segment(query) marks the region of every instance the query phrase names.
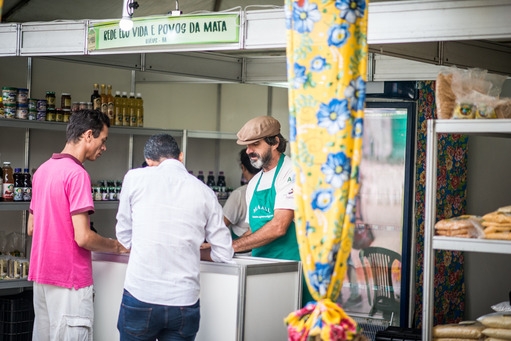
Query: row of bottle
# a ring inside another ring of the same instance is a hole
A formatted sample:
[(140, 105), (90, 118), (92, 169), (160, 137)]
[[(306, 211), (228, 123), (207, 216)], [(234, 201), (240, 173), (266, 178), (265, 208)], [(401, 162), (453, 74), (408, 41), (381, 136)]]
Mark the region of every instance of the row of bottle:
[[(95, 82), (93, 92), (91, 96), (92, 108), (95, 110), (99, 110), (108, 115), (112, 125), (120, 126), (143, 127), (144, 117), (143, 99), (140, 92), (135, 95), (135, 93), (130, 91), (129, 98), (127, 92), (116, 91), (114, 97), (112, 94), (112, 86), (110, 85), (101, 84), (101, 93), (99, 90), (99, 85)], [(105, 93), (105, 87), (107, 90)]]
[(92, 187), (92, 194), (93, 200), (98, 201), (107, 201), (118, 200), (118, 197), (121, 190), (122, 185), (122, 181), (118, 180), (100, 180), (96, 185)]
[(23, 172), (21, 172), (21, 168), (12, 169), (10, 162), (3, 162), (3, 166), (0, 172), (1, 178), (0, 183), (2, 190), (1, 201), (10, 202), (14, 201), (18, 202), (25, 201), (30, 201), (32, 197), (32, 189), (31, 176), (28, 168), (25, 168)]
[[(207, 178), (205, 178), (204, 173), (201, 169), (198, 172), (197, 178), (211, 188), (216, 194), (219, 199), (225, 199), (229, 196), (230, 190), (226, 185), (225, 176), (223, 171), (219, 172), (217, 180), (215, 181), (214, 171), (209, 171)], [(193, 170), (189, 173), (193, 175)]]

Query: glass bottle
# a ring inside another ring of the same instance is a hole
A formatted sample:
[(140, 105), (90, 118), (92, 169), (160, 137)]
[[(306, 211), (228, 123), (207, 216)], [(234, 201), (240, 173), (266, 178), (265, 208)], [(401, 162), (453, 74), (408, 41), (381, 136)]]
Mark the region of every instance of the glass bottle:
[(114, 99), (114, 119), (113, 124), (117, 126), (122, 126), (123, 122), (122, 111), (122, 100), (121, 93), (120, 91), (116, 91)]
[(112, 94), (112, 87), (109, 83), (109, 85), (107, 85), (107, 96), (106, 94), (107, 100), (107, 113), (112, 125), (114, 122), (114, 110), (115, 106), (114, 97)]
[(130, 92), (129, 103), (129, 126), (133, 127), (137, 127), (138, 126), (137, 122), (136, 109), (136, 104), (137, 104), (134, 92)]
[(32, 195), (32, 188), (31, 175), (28, 168), (24, 168), (23, 177), (23, 201), (31, 201)]
[(129, 126), (129, 112), (128, 101), (127, 92), (123, 91), (122, 94), (121, 110), (122, 116), (122, 125), (125, 126)]
[(208, 174), (207, 179), (207, 183), (206, 183), (210, 188), (214, 188), (216, 184), (215, 180), (214, 173), (213, 171), (209, 171)]
[(225, 175), (223, 171), (220, 171), (218, 177), (217, 181), (217, 185), (221, 191), (225, 191), (226, 183), (225, 179)]
[(137, 93), (136, 100), (136, 106), (137, 126), (139, 127), (143, 127), (144, 118), (144, 114), (143, 101), (141, 93)]
[[(0, 188), (2, 191), (3, 193), (3, 168), (0, 168)], [(0, 193), (0, 201), (3, 201), (2, 195)]]
[(15, 167), (13, 176), (14, 180), (13, 199), (13, 201), (19, 202), (23, 201), (23, 175), (21, 172), (21, 168), (16, 168)]
[(106, 86), (105, 84), (101, 84), (101, 90), (100, 94), (101, 102), (101, 112), (105, 114), (108, 114), (108, 101), (106, 91)]
[(101, 110), (101, 96), (99, 93), (99, 87), (97, 83), (94, 83), (93, 88), (94, 89), (92, 95), (91, 94), (92, 109), (97, 110)]
[(14, 181), (13, 173), (13, 169), (11, 167), (11, 163), (9, 162), (3, 162), (3, 176), (2, 197), (3, 201), (13, 201)]
[(199, 170), (197, 178), (203, 182), (204, 183), (205, 181), (204, 174), (202, 170)]

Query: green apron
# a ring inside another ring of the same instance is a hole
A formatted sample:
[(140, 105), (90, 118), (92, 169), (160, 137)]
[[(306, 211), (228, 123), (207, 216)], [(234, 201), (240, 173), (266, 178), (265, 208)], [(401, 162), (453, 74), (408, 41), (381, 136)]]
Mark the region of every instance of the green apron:
[[(249, 222), (251, 231), (255, 232), (273, 218), (274, 214), (274, 207), (276, 194), (275, 185), (275, 180), (280, 170), (284, 160), (285, 155), (281, 154), (272, 182), (271, 187), (265, 190), (257, 191), (262, 175), (258, 179), (249, 207)], [(252, 256), (288, 260), (300, 261), (300, 257), (296, 235), (295, 223), (292, 221), (285, 235), (268, 244), (252, 250)], [(302, 306), (309, 302), (314, 300), (308, 289), (304, 276), (302, 274)]]
[[(258, 191), (258, 187), (263, 174), (263, 172), (257, 181), (249, 207), (249, 222), (252, 233), (258, 230), (274, 217), (274, 207), (276, 194), (275, 185), (275, 180), (280, 170), (284, 160), (284, 154), (281, 154), (270, 188), (264, 190)], [(266, 245), (252, 249), (252, 255), (256, 257), (260, 257), (289, 260), (300, 260), (296, 235), (295, 222), (291, 222), (286, 234)]]

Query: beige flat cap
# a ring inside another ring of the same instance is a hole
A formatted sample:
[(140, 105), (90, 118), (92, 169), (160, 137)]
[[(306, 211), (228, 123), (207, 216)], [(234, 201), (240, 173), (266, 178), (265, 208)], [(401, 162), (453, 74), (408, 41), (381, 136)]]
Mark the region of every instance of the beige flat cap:
[(280, 133), (280, 125), (279, 121), (274, 118), (270, 116), (260, 116), (254, 118), (250, 120), (241, 128), (237, 134), (238, 139), (236, 144), (243, 145), (247, 145), (258, 141), (266, 137), (275, 136)]

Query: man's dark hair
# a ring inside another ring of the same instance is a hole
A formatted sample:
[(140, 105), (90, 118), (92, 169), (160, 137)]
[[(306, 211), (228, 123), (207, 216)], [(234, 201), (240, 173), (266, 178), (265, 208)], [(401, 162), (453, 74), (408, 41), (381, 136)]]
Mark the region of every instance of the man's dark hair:
[(151, 136), (147, 141), (144, 148), (144, 157), (151, 160), (156, 161), (160, 161), (162, 158), (167, 159), (179, 159), (180, 149), (175, 139), (171, 135), (167, 134), (157, 134)]
[(91, 128), (93, 136), (97, 138), (100, 134), (104, 126), (110, 127), (110, 121), (109, 117), (105, 114), (98, 110), (90, 110), (86, 109), (75, 112), (70, 116), (70, 119), (66, 129), (66, 136), (67, 142), (72, 142), (77, 143), (80, 139), (82, 134)]
[(246, 151), (246, 147), (239, 152), (240, 160), (241, 163), (249, 172), (250, 173), (254, 175), (258, 173), (261, 170), (256, 168), (255, 168), (250, 161), (250, 159)]
[(287, 144), (287, 140), (279, 133), (278, 135), (267, 137), (264, 138), (264, 141), (268, 144), (272, 146), (278, 144), (277, 151), (281, 153), (284, 153), (286, 149)]

